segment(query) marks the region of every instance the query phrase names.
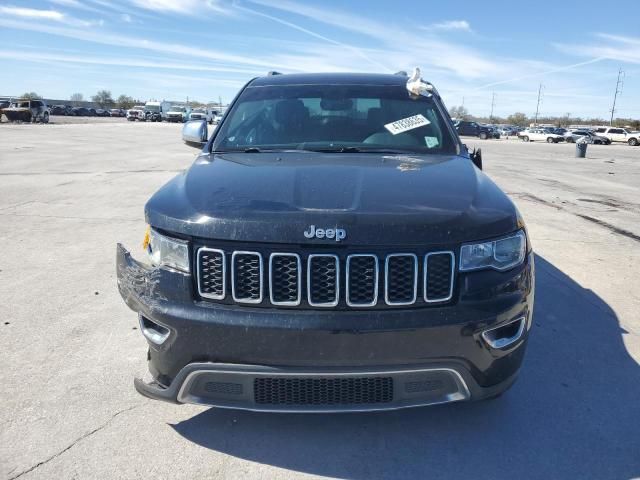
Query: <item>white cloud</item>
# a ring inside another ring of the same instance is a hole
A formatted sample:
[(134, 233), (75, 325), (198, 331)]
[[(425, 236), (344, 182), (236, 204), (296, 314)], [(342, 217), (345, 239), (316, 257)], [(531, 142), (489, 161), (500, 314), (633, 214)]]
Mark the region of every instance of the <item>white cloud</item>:
[(197, 16), (202, 14), (205, 9), (221, 14), (231, 14), (231, 9), (218, 0), (131, 0), (131, 3), (136, 7), (157, 12), (166, 13), (174, 13)]
[(471, 32), (471, 28), (469, 24), (466, 20), (452, 20), (450, 21), (445, 21), (440, 23), (436, 23), (426, 27), (424, 27), (425, 29), (448, 30), (453, 30)]
[(120, 19), (126, 23), (132, 23), (133, 19), (132, 19), (131, 15), (124, 13), (120, 15)]
[(28, 8), (9, 6), (0, 6), (0, 13), (5, 15), (33, 19), (45, 19), (49, 20), (62, 21), (65, 19), (65, 15), (59, 11), (51, 10), (45, 10)]
[(82, 7), (82, 4), (76, 0), (50, 0), (51, 2), (52, 3), (63, 6), (78, 8)]
[(328, 37), (303, 27), (295, 23), (258, 11), (236, 5), (237, 9), (271, 20), (289, 27), (321, 40), (347, 49), (353, 52), (358, 56), (382, 70), (387, 72), (391, 71), (387, 66), (367, 55), (364, 50)]
[(587, 56), (600, 57), (627, 63), (640, 64), (640, 37), (632, 37), (600, 33), (595, 36), (600, 42), (584, 42), (580, 44), (567, 44), (555, 43), (554, 45), (562, 52), (580, 56)]
[(181, 44), (156, 41), (138, 37), (86, 30), (48, 25), (38, 25), (31, 23), (5, 19), (0, 16), (0, 26), (30, 31), (34, 31), (106, 45), (154, 51), (167, 55), (171, 54), (224, 62), (234, 65), (248, 65), (269, 70), (273, 68), (273, 63), (268, 60), (264, 60), (254, 56), (246, 56), (233, 54), (210, 48), (200, 48)]
[(23, 19), (34, 19), (46, 21), (52, 21), (76, 27), (88, 27), (97, 25), (101, 26), (105, 23), (102, 19), (98, 20), (84, 20), (73, 17), (56, 10), (47, 10), (8, 6), (0, 6), (0, 14), (12, 17), (17, 17)]
[(55, 53), (50, 53), (39, 51), (35, 52), (20, 50), (0, 50), (0, 58), (24, 61), (43, 62), (41, 61), (64, 63), (110, 66), (117, 66), (150, 69), (187, 71), (198, 71), (224, 73), (239, 73), (248, 76), (253, 76), (262, 72), (262, 70), (257, 69), (223, 66), (207, 64), (177, 62), (167, 61), (154, 61), (144, 60), (137, 58), (128, 58), (120, 56), (116, 58), (110, 57), (104, 57)]

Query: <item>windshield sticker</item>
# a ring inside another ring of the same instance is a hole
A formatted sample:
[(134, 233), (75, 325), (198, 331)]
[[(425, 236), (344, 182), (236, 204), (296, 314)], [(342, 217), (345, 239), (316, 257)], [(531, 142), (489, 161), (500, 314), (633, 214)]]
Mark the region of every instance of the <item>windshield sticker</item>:
[(398, 120), (384, 125), (384, 126), (391, 134), (395, 135), (414, 129), (424, 126), (429, 125), (431, 122), (425, 118), (422, 114), (418, 114), (413, 116)]
[(437, 137), (430, 136), (426, 136), (424, 137), (426, 145), (429, 148), (434, 148), (439, 146), (439, 141)]

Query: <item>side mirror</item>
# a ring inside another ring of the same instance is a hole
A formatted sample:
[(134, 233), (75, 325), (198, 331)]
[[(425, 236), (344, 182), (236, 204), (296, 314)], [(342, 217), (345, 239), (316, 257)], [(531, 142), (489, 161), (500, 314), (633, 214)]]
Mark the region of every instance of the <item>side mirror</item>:
[(208, 142), (208, 132), (206, 120), (192, 120), (185, 123), (182, 130), (182, 138), (185, 143), (186, 144), (195, 148), (201, 148)]
[(476, 149), (474, 148), (473, 152), (470, 154), (470, 158), (473, 163), (478, 169), (482, 170), (482, 157), (481, 150), (480, 148)]

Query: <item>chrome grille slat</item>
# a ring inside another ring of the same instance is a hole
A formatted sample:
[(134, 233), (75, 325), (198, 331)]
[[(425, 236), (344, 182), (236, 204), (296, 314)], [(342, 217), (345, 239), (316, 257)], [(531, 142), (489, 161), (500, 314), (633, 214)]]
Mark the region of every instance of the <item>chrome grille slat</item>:
[(231, 283), (233, 300), (239, 303), (249, 303), (254, 304), (261, 303), (263, 298), (263, 267), (262, 256), (259, 252), (247, 251), (234, 251), (232, 255), (231, 263)]
[[(326, 253), (301, 254), (290, 252), (249, 251), (211, 248), (203, 246), (198, 248), (194, 255), (196, 275), (194, 287), (202, 299), (231, 303), (308, 308), (378, 308), (438, 304), (450, 302), (453, 297), (456, 269), (455, 254), (450, 250), (427, 252), (418, 256), (414, 253), (347, 253), (339, 255)], [(268, 272), (264, 271), (263, 259), (268, 262)]]
[(453, 284), (455, 265), (455, 257), (452, 251), (440, 251), (427, 253), (424, 258), (423, 281), (423, 290), (425, 302), (429, 303), (449, 301), (453, 295)]
[(224, 299), (226, 292), (226, 257), (224, 251), (218, 249), (214, 249), (203, 247), (198, 250), (197, 261), (198, 291), (200, 296), (216, 300)]
[[(296, 306), (300, 304), (302, 295), (302, 274), (301, 259), (298, 254), (290, 253), (277, 253), (271, 253), (269, 260), (269, 289), (270, 301), (273, 305), (288, 306)], [(292, 258), (295, 264), (295, 275), (291, 270), (291, 262)], [(295, 295), (290, 291), (295, 287)]]
[(416, 302), (417, 296), (418, 274), (418, 263), (416, 254), (406, 253), (395, 253), (387, 255), (385, 262), (385, 302), (389, 305), (411, 305)]
[[(348, 306), (357, 307), (371, 307), (377, 305), (378, 291), (378, 259), (376, 255), (370, 254), (352, 254), (347, 257), (346, 262), (346, 302)], [(367, 259), (373, 259), (373, 268), (366, 263)], [(363, 301), (370, 297), (371, 301)]]
[[(321, 307), (333, 307), (337, 306), (339, 302), (340, 282), (340, 263), (337, 255), (329, 254), (310, 254), (307, 260), (307, 300), (310, 306)], [(328, 258), (333, 261), (327, 262)], [(326, 298), (326, 301), (320, 300)], [(326, 281), (322, 281), (323, 277)]]

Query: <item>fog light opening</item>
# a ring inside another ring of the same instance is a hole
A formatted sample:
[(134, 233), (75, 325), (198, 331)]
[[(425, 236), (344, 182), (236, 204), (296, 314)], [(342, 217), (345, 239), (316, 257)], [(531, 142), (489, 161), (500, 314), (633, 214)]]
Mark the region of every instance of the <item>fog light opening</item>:
[(157, 345), (161, 345), (167, 340), (170, 334), (170, 330), (163, 326), (156, 323), (141, 315), (139, 315), (139, 319), (140, 327), (141, 331), (145, 337), (151, 342)]
[(499, 349), (504, 348), (512, 344), (522, 337), (526, 323), (525, 317), (521, 317), (506, 324), (486, 330), (482, 332), (482, 337), (486, 343), (493, 348)]

